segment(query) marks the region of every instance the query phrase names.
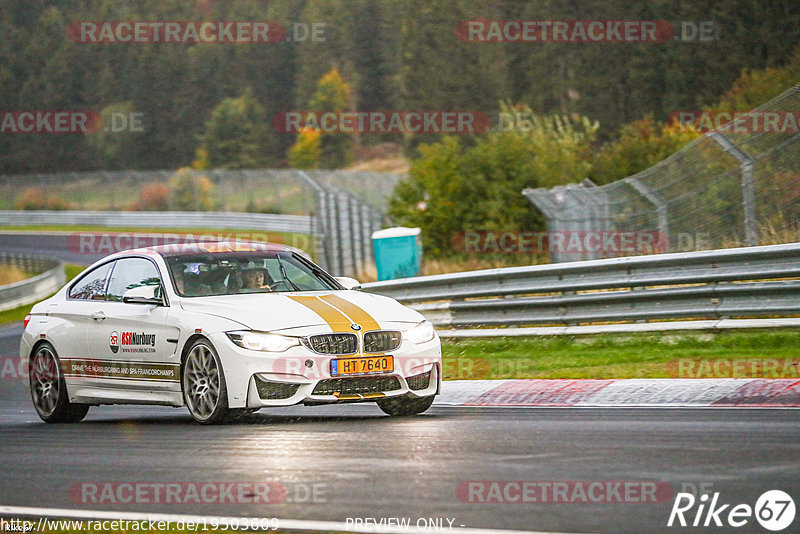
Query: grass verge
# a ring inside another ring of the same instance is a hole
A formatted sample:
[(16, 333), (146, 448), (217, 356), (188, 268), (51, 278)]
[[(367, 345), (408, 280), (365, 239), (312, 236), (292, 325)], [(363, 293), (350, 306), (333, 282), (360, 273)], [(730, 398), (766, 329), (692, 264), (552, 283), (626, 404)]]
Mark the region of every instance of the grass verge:
[(443, 340), (444, 379), (496, 379), (519, 378), (566, 379), (678, 378), (722, 378), (733, 377), (800, 378), (800, 329), (667, 333), (613, 334), (514, 338), (492, 338), (460, 340)]
[[(0, 312), (0, 326), (4, 326), (12, 323), (21, 322), (28, 313), (34, 304), (29, 304)], [(71, 280), (85, 269), (85, 266), (74, 264), (66, 264), (65, 267), (67, 281)]]

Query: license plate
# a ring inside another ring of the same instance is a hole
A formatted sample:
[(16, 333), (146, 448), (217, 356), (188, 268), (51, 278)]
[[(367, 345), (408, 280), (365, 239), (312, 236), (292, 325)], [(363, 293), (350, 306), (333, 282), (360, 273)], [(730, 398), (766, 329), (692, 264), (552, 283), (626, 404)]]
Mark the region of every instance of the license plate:
[(353, 375), (364, 374), (393, 372), (393, 356), (389, 355), (382, 356), (377, 356), (337, 359), (331, 360), (331, 376)]

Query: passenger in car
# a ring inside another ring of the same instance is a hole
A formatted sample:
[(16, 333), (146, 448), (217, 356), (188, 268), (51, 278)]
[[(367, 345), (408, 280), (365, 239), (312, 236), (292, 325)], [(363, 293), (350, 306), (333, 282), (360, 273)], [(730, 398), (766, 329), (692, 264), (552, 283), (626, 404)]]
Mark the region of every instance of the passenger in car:
[(211, 295), (212, 291), (211, 287), (198, 281), (198, 275), (191, 273), (185, 273), (178, 269), (172, 272), (175, 280), (175, 286), (178, 293), (187, 296), (198, 296)]

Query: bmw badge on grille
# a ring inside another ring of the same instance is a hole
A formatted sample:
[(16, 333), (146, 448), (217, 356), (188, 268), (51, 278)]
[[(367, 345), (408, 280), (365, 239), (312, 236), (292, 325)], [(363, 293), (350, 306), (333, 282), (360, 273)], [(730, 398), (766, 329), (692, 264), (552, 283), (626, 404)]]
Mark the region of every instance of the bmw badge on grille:
[(357, 331), (361, 330), (361, 326), (358, 324), (354, 324), (356, 323), (350, 325), (350, 326), (352, 330)]

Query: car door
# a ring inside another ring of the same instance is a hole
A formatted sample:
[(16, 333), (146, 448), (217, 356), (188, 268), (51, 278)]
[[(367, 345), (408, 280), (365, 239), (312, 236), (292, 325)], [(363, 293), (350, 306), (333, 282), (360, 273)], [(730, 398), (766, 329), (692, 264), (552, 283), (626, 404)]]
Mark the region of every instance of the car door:
[(98, 385), (97, 378), (93, 372), (93, 363), (87, 343), (87, 332), (94, 324), (93, 313), (101, 307), (105, 300), (105, 291), (108, 278), (113, 267), (113, 261), (98, 266), (84, 274), (70, 286), (64, 301), (51, 303), (46, 311), (47, 333), (48, 338), (54, 345), (59, 355), (62, 369), (72, 401), (77, 397), (91, 397), (91, 390)]
[[(148, 257), (126, 257), (115, 262), (108, 281), (105, 300), (97, 302), (91, 314), (93, 322), (87, 330), (87, 345), (92, 357), (102, 363), (102, 376), (100, 380), (105, 387), (129, 390), (124, 398), (131, 401), (165, 401), (164, 397), (150, 397), (146, 392), (180, 392), (179, 357), (176, 352), (179, 329), (169, 323), (169, 307), (164, 296), (163, 278), (155, 262)], [(164, 300), (161, 305), (126, 302), (122, 299), (126, 291), (144, 286), (156, 286), (158, 295)]]

